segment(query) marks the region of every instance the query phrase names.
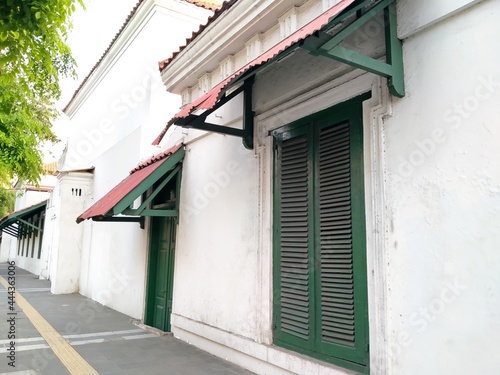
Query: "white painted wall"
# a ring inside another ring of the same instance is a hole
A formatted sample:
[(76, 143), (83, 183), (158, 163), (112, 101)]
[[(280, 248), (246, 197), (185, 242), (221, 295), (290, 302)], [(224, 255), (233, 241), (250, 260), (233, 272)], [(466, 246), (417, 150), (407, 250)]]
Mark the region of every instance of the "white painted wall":
[(57, 258), (60, 240), (60, 231), (61, 227), (60, 222), (60, 213), (62, 208), (61, 201), (61, 186), (58, 182), (55, 187), (50, 196), (47, 206), (45, 223), (44, 228), (44, 237), (42, 245), (42, 257), (45, 262), (42, 268), (41, 274), (44, 278), (51, 279), (57, 269), (55, 266)]
[[(392, 374), (447, 374), (496, 373), (500, 363), (494, 349), (500, 337), (499, 300), (496, 296), (500, 289), (500, 257), (498, 252), (500, 219), (500, 149), (499, 102), (500, 96), (500, 51), (492, 47), (500, 28), (496, 15), (500, 10), (500, 2), (485, 1), (445, 21), (437, 24), (404, 41), (407, 97), (393, 102), (393, 116), (386, 121), (386, 146), (387, 210), (385, 214), (390, 226), (387, 236), (388, 267), (387, 271), (390, 299), (392, 334), (390, 338), (392, 353)], [(429, 4), (414, 4), (416, 14), (426, 14)], [(429, 8), (440, 8), (437, 4)]]
[[(90, 221), (79, 224), (84, 229), (80, 293), (101, 303), (135, 318), (141, 318), (143, 310), (145, 270), (147, 247), (147, 231), (140, 228), (139, 223), (96, 222)], [(107, 193), (119, 182), (126, 177), (131, 169), (136, 165), (139, 158), (137, 141), (140, 137), (140, 129), (137, 129), (95, 160), (95, 168), (93, 184), (93, 198), (88, 206)]]
[(2, 233), (2, 241), (0, 245), (0, 263), (7, 262), (9, 259), (11, 245), (11, 242), (14, 238), (6, 233)]
[(401, 39), (405, 39), (414, 34), (419, 32), (461, 12), (466, 10), (470, 7), (476, 5), (485, 0), (441, 0), (437, 2), (430, 0), (421, 0), (417, 2), (409, 0), (400, 0), (397, 2), (399, 22), (398, 23), (398, 35)]
[[(272, 187), (272, 142), (268, 134), (270, 130), (318, 111), (370, 90), (379, 81), (370, 75), (360, 75), (359, 71), (343, 74), (335, 68), (336, 63), (328, 62), (337, 76), (330, 77), (330, 81), (296, 99), (296, 92), (306, 79), (284, 84), (287, 89), (280, 93), (277, 85), (282, 72), (272, 68), (257, 78), (254, 94), (257, 115), (256, 148), (252, 151), (245, 150), (240, 139), (216, 134), (201, 136), (192, 134), (192, 130), (178, 130), (170, 139), (183, 135), (188, 151), (184, 160), (181, 199), (181, 214), (178, 232), (174, 287), (173, 332), (178, 337), (260, 374), (348, 374), (345, 370), (296, 355), (291, 352), (272, 346)], [(216, 191), (214, 173), (224, 171), (225, 164), (234, 160), (242, 170), (221, 189), (220, 195), (210, 196), (212, 190)], [(224, 125), (224, 119), (230, 119), (229, 126), (241, 126), (241, 118), (234, 119), (234, 114), (241, 111), (241, 102), (235, 100), (216, 112), (216, 119)], [(296, 55), (297, 59), (288, 66), (291, 72), (307, 60), (308, 71), (314, 71), (317, 78), (332, 72), (322, 63), (313, 65), (306, 54)], [(270, 102), (275, 104), (277, 110), (268, 107)], [(367, 107), (367, 116), (369, 120), (371, 107)], [(379, 106), (378, 99), (371, 106)]]
[[(188, 143), (183, 172), (180, 221), (178, 232), (174, 288), (173, 330), (175, 335), (217, 355), (240, 364), (260, 374), (346, 374), (350, 372), (271, 346), (272, 291), (271, 286), (271, 195), (272, 155), (267, 131), (343, 101), (371, 88), (373, 97), (364, 107), (365, 135), (365, 185), (367, 224), (371, 374), (447, 374), (496, 373), (500, 363), (495, 351), (500, 335), (499, 319), (500, 259), (498, 252), (500, 220), (500, 136), (498, 100), (500, 95), (500, 52), (494, 48), (500, 26), (494, 16), (500, 11), (500, 3), (495, 1), (415, 2), (402, 0), (398, 2), (399, 32), (404, 39), (405, 80), (407, 93), (403, 99), (388, 98), (385, 82), (368, 74), (298, 53), (258, 75), (254, 92), (255, 109), (257, 113), (257, 148), (246, 156), (240, 140), (214, 134), (201, 136), (199, 132), (175, 130), (168, 143), (183, 137)], [(226, 161), (236, 160), (243, 167), (243, 172), (209, 200), (202, 193), (215, 190), (211, 173), (224, 170)], [(231, 113), (241, 103), (229, 103)]]
[(15, 202), (15, 211), (30, 207), (41, 202), (49, 197), (50, 193), (46, 192), (38, 191), (18, 191), (18, 195)]
[[(38, 259), (37, 257), (39, 246), (39, 235), (33, 240), (27, 238), (21, 241), (24, 251), (24, 256), (17, 255), (17, 247), (19, 243), (18, 239), (14, 237), (12, 242), (16, 243), (15, 244), (15, 252), (16, 256), (15, 258), (16, 266), (20, 268), (28, 271), (32, 273), (37, 276), (39, 276), (41, 272), (42, 263), (41, 259)], [(34, 251), (34, 255), (33, 258), (31, 257), (32, 251)], [(33, 247), (33, 241), (34, 243), (34, 250)]]
[(240, 139), (219, 135), (211, 135), (188, 145), (183, 167), (183, 178), (181, 188), (180, 222), (178, 228), (175, 267), (173, 314), (198, 321), (246, 337), (256, 339), (256, 312), (257, 302), (254, 297), (257, 292), (258, 278), (255, 272), (257, 268), (258, 223), (255, 219), (258, 215), (258, 164), (253, 152), (243, 149)]
[(65, 172), (59, 174), (58, 179), (57, 199), (51, 203), (60, 202), (60, 207), (56, 210), (52, 208), (48, 210), (47, 214), (49, 225), (54, 225), (58, 228), (51, 228), (48, 232), (47, 241), (51, 242), (49, 253), (50, 255), (50, 266), (51, 292), (57, 294), (78, 293), (80, 288), (80, 273), (82, 248), (83, 244), (82, 239), (83, 227), (76, 224), (76, 218), (84, 209), (91, 193), (92, 174), (83, 172)]
[[(72, 170), (93, 167), (92, 193), (83, 209), (72, 217), (72, 221), (87, 208), (101, 198), (129, 174), (130, 170), (142, 159), (149, 157), (160, 150), (150, 145), (167, 121), (180, 106), (180, 98), (175, 95), (166, 93), (161, 81), (157, 63), (175, 51), (208, 16), (211, 12), (184, 2), (146, 0), (101, 64), (83, 87), (67, 111), (70, 117), (71, 133), (68, 140), (68, 148), (62, 170)], [(144, 311), (147, 245), (147, 230), (141, 229), (138, 223), (110, 223), (89, 221), (77, 225), (82, 231), (81, 267), (78, 271), (80, 293), (99, 302), (134, 318), (141, 319)], [(55, 230), (64, 230), (66, 223), (61, 221), (61, 228)]]
[(50, 268), (52, 261), (52, 257), (56, 255), (57, 251), (52, 255), (52, 249), (57, 249), (59, 244), (59, 217), (61, 207), (60, 202), (60, 185), (56, 183), (56, 186), (52, 192), (47, 203), (46, 214), (44, 228), (44, 237), (42, 243), (41, 261), (40, 272), (40, 277), (46, 279), (50, 279), (51, 272)]
[[(199, 136), (200, 132), (177, 129), (166, 143), (175, 143), (174, 138), (184, 136), (184, 141), (188, 144), (183, 169), (180, 222), (178, 232), (174, 287), (173, 332), (178, 337), (260, 374), (347, 374), (345, 370), (315, 361), (272, 346), (272, 160), (272, 141), (268, 134), (270, 130), (341, 102), (370, 90), (375, 81), (372, 75), (361, 76), (360, 72), (325, 58), (316, 58), (303, 51), (298, 51), (291, 57), (269, 67), (257, 76), (253, 96), (256, 115), (256, 148), (251, 151), (245, 150), (240, 139), (214, 134)], [(211, 115), (209, 122), (241, 128), (242, 100), (235, 99)], [(214, 183), (213, 173), (223, 171), (224, 164), (233, 160), (241, 166), (242, 172), (225, 186), (222, 195), (209, 196)], [(382, 44), (382, 33), (372, 41), (364, 40), (362, 46), (368, 54), (379, 56)], [(367, 107), (367, 116), (369, 120), (371, 107)], [(371, 106), (380, 105), (376, 100)]]

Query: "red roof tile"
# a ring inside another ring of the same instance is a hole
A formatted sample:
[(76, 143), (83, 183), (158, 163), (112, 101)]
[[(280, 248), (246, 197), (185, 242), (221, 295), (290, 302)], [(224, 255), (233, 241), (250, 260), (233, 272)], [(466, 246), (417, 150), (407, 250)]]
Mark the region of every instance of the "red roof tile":
[(193, 32), (190, 38), (186, 39), (186, 45), (179, 47), (179, 50), (175, 52), (168, 58), (164, 60), (159, 62), (159, 68), (161, 72), (167, 65), (171, 63), (172, 60), (176, 58), (177, 55), (181, 52), (192, 42), (211, 24), (221, 16), (225, 12), (231, 8), (238, 0), (229, 0), (223, 2), (221, 7), (215, 11), (213, 15), (209, 17), (207, 21), (204, 25), (200, 25), (199, 29), (197, 31)]
[(221, 6), (221, 1), (215, 0), (183, 0), (187, 2), (206, 9), (214, 11), (220, 8)]
[(178, 150), (184, 145), (180, 144), (175, 146), (174, 146), (159, 154), (155, 155), (148, 159), (142, 162), (134, 168), (131, 170), (130, 174), (136, 173), (136, 172), (162, 160), (166, 159)]
[(105, 217), (113, 207), (117, 204), (128, 194), (165, 162), (168, 158), (170, 156), (180, 149), (183, 145), (179, 144), (141, 163), (130, 172), (130, 175), (123, 180), (89, 208), (76, 219), (77, 223), (95, 217)]
[(45, 186), (41, 185), (37, 186), (31, 185), (26, 185), (26, 190), (28, 191), (47, 192), (51, 192), (54, 188), (54, 186)]
[(207, 110), (213, 108), (220, 99), (225, 89), (237, 80), (240, 76), (251, 68), (259, 66), (267, 62), (296, 43), (302, 40), (323, 28), (331, 19), (335, 17), (356, 0), (343, 0), (304, 26), (241, 68), (214, 87), (214, 88), (190, 104), (186, 106), (180, 111), (169, 121), (167, 125), (153, 142), (153, 146), (159, 144), (162, 139), (169, 128), (177, 120), (188, 116), (198, 109), (203, 109)]

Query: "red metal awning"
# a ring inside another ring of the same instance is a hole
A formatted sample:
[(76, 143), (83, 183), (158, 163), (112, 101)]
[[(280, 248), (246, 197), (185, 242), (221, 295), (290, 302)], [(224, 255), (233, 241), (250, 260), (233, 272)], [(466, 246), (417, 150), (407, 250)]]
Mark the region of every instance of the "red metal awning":
[(159, 168), (168, 160), (170, 156), (180, 149), (183, 145), (179, 144), (141, 163), (131, 171), (129, 176), (122, 181), (83, 213), (75, 220), (79, 223), (87, 219), (94, 218), (103, 218), (110, 215), (110, 213), (117, 204), (150, 175)]
[(152, 145), (158, 145), (171, 125), (177, 120), (188, 116), (198, 109), (208, 110), (214, 107), (220, 99), (226, 89), (247, 71), (251, 68), (259, 66), (267, 62), (296, 43), (303, 40), (314, 33), (322, 29), (330, 20), (338, 15), (356, 0), (343, 0), (280, 42), (255, 59), (250, 62), (225, 79), (205, 94), (190, 104), (185, 107), (172, 118), (164, 129), (154, 141)]

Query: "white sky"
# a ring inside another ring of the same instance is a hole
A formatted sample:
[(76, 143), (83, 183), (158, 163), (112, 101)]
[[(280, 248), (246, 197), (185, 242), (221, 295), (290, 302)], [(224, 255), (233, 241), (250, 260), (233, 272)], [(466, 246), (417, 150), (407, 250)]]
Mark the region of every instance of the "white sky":
[[(56, 106), (60, 111), (69, 101), (77, 88), (103, 54), (129, 14), (139, 0), (84, 0), (86, 11), (77, 4), (77, 9), (73, 15), (73, 27), (67, 42), (77, 63), (78, 79), (65, 79), (61, 80), (62, 95)], [(55, 145), (47, 145), (43, 147), (44, 161), (48, 162), (59, 159), (70, 131), (66, 115), (62, 115), (53, 125), (53, 130), (61, 142)]]
[(66, 80), (62, 83), (63, 94), (59, 103), (61, 108), (65, 106), (81, 82), (87, 75), (106, 49), (120, 28), (130, 12), (139, 0), (83, 0), (86, 6), (86, 12), (79, 5), (73, 16), (73, 28), (68, 40), (68, 43), (77, 62), (78, 81)]

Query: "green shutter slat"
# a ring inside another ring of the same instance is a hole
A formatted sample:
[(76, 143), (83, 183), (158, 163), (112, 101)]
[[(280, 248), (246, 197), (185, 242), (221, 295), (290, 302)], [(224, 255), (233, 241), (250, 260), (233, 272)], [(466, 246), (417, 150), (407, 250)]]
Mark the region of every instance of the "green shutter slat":
[(297, 163), (293, 164), (290, 164), (286, 166), (282, 166), (282, 176), (289, 176), (296, 173), (299, 173), (304, 170), (305, 167), (306, 169), (306, 163)]
[(283, 142), (280, 169), (280, 205), (281, 209), (280, 226), (281, 237), (280, 242), (280, 293), (281, 319), (279, 323), (280, 331), (308, 341), (309, 335), (309, 322), (310, 296), (308, 261), (309, 254), (308, 249), (309, 236), (308, 229), (308, 158), (307, 140), (304, 136)]
[[(345, 204), (350, 202), (350, 192), (345, 191), (345, 189), (340, 190), (336, 189), (331, 189), (328, 195), (326, 194), (320, 197), (322, 201), (320, 208), (337, 208), (336, 210), (329, 213), (330, 215), (336, 212), (340, 212), (344, 215), (349, 216), (351, 215), (345, 210), (345, 206), (349, 206), (349, 204)], [(323, 186), (324, 188), (328, 188), (328, 186)], [(327, 210), (324, 214), (328, 214)]]
[(325, 175), (323, 176), (324, 180), (325, 183), (340, 177), (340, 178), (348, 176), (350, 173), (350, 168), (346, 168), (346, 166), (344, 165), (336, 165), (334, 166), (330, 166), (330, 170), (328, 171), (324, 171)]
[(319, 141), (318, 179), (319, 183), (318, 197), (320, 236), (320, 277), (321, 299), (321, 333), (323, 342), (355, 347), (354, 293), (352, 231), (351, 194), (350, 155), (350, 140), (348, 123), (324, 129), (320, 132)]
[(296, 244), (291, 244), (289, 245), (288, 245), (282, 249), (282, 254), (292, 254), (297, 253), (301, 254), (302, 252), (302, 248), (298, 247), (297, 248), (293, 247)]

